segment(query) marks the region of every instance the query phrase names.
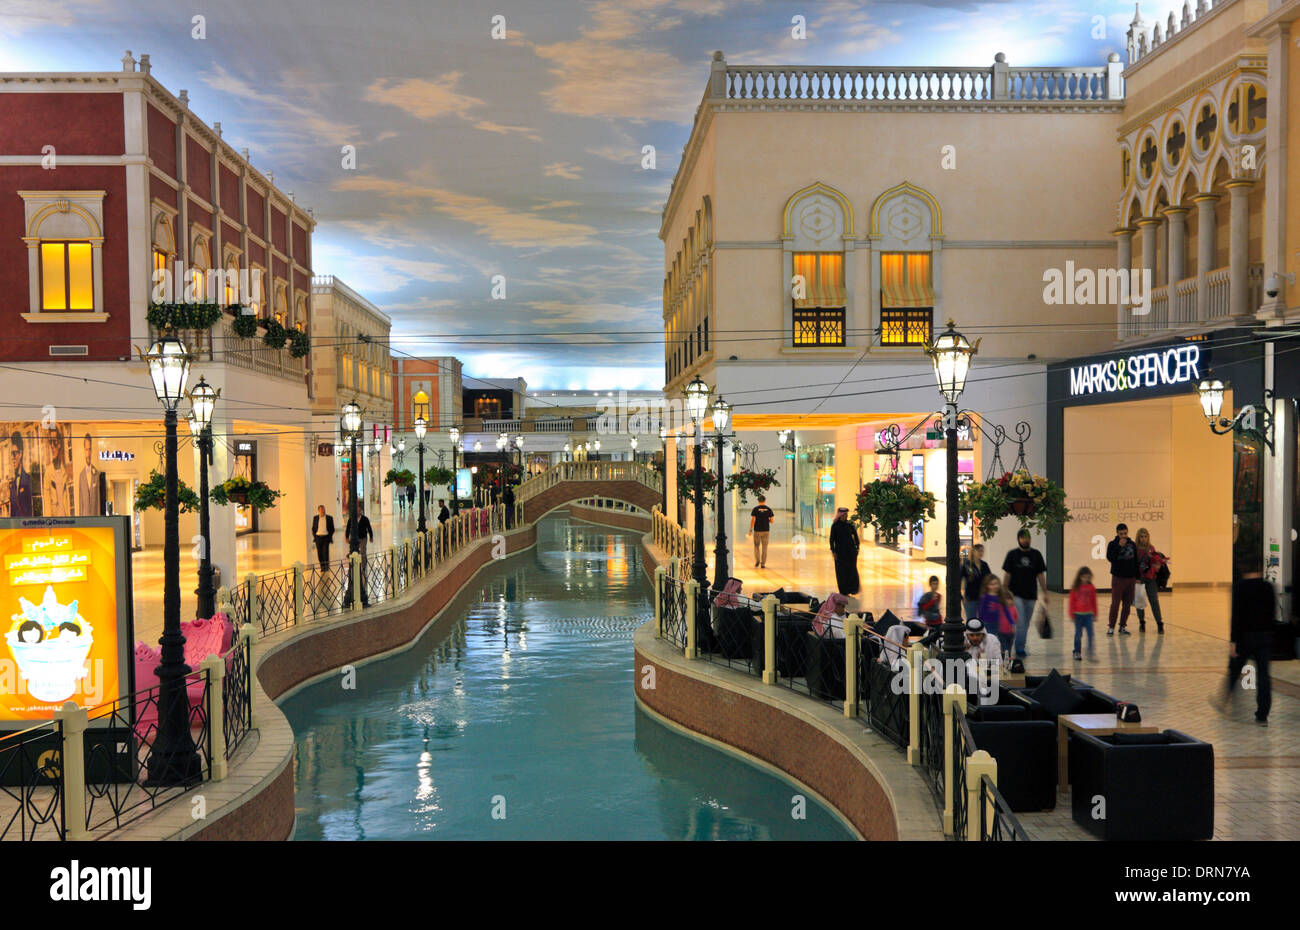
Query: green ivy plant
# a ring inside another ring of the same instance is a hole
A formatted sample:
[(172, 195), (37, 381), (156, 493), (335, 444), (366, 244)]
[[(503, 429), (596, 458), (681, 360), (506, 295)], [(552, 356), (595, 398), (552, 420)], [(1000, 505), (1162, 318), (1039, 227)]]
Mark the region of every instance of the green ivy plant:
[(273, 507), (276, 501), (282, 494), (260, 481), (252, 481), (242, 476), (235, 476), (213, 487), (209, 496), (214, 503), (224, 506), (234, 500), (238, 503), (238, 498), (244, 498), (249, 506), (260, 512)]
[(263, 337), (264, 344), (273, 349), (282, 349), (289, 339), (289, 332), (276, 318), (270, 318), (265, 322), (266, 331)]
[(216, 303), (150, 303), (146, 316), (147, 321), (155, 330), (208, 330), (221, 318), (222, 308)]
[[(165, 506), (165, 476), (156, 471), (152, 471), (148, 481), (139, 485), (136, 492), (135, 501), (136, 509), (155, 509), (162, 510)], [(180, 513), (189, 513), (197, 510), (200, 502), (198, 494), (178, 479), (178, 500)]]
[(236, 313), (232, 324), (232, 328), (236, 335), (242, 338), (251, 338), (256, 335), (259, 325), (259, 321), (256, 315), (251, 313), (243, 313), (241, 307), (241, 312)]
[(295, 329), (291, 331), (289, 337), (290, 355), (295, 358), (303, 358), (310, 352), (310, 340), (308, 334), (304, 331)]

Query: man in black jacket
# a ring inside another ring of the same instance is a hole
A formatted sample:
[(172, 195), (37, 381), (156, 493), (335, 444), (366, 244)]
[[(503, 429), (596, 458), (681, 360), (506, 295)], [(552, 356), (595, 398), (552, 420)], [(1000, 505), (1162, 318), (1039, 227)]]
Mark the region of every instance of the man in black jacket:
[(830, 529), (829, 540), (834, 562), (837, 586), (840, 593), (846, 595), (856, 595), (860, 589), (860, 579), (857, 566), (860, 543), (856, 526), (848, 518), (848, 507), (840, 507)]
[[(357, 550), (361, 559), (360, 573), (361, 577), (361, 599), (363, 607), (369, 607), (366, 579), (366, 555), (368, 542), (373, 541), (374, 537), (372, 527), (359, 502), (357, 509), (358, 515), (356, 536)], [(349, 517), (345, 529), (345, 537), (351, 546), (354, 540), (353, 520)], [(345, 605), (349, 605), (352, 600), (350, 589), (345, 600)]]
[(1236, 687), (1247, 660), (1253, 658), (1256, 666), (1256, 723), (1266, 726), (1271, 704), (1270, 662), (1276, 607), (1276, 594), (1272, 583), (1264, 579), (1260, 571), (1243, 573), (1242, 578), (1233, 585), (1232, 598), (1229, 652), (1230, 658), (1226, 694), (1228, 701), (1235, 695)]
[(312, 526), (312, 535), (315, 542), (319, 563), (322, 570), (328, 569), (329, 560), (329, 548), (332, 543), (335, 530), (335, 524), (332, 516), (327, 515), (325, 505), (319, 505), (317, 514), (313, 517)]
[(1120, 522), (1116, 528), (1116, 537), (1109, 543), (1106, 556), (1111, 568), (1111, 600), (1109, 610), (1108, 636), (1114, 635), (1117, 618), (1119, 614), (1119, 627), (1121, 635), (1129, 635), (1126, 625), (1133, 602), (1136, 582), (1139, 572), (1137, 547), (1129, 537), (1127, 525)]

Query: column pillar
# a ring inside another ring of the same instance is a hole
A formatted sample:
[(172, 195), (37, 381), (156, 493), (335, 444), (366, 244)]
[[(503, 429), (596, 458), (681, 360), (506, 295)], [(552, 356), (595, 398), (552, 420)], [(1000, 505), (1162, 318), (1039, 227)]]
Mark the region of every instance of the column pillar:
[(665, 466), (664, 479), (666, 483), (666, 490), (667, 512), (664, 516), (673, 523), (678, 523), (678, 510), (677, 503), (678, 499), (677, 476), (677, 439), (670, 435), (665, 442)]
[(1170, 300), (1172, 300), (1174, 285), (1185, 277), (1185, 258), (1186, 218), (1189, 208), (1182, 206), (1169, 206), (1163, 212), (1168, 222), (1167, 255), (1167, 269)]
[[(1287, 140), (1289, 135), (1289, 104), (1288, 93), (1291, 82), (1289, 68), (1291, 23), (1279, 22), (1268, 30), (1267, 123), (1265, 144), (1270, 166), (1264, 177), (1266, 210), (1263, 243), (1264, 270), (1265, 280), (1273, 274), (1287, 272), (1287, 211), (1281, 206), (1287, 203), (1287, 171), (1280, 167), (1288, 164)], [(1265, 293), (1260, 314), (1278, 320), (1285, 318), (1287, 285), (1285, 281), (1277, 296), (1270, 299)]]
[[(1132, 262), (1132, 239), (1137, 228), (1129, 226), (1121, 226), (1112, 231), (1116, 244), (1116, 268), (1121, 274), (1126, 282), (1129, 278)], [(1117, 331), (1121, 338), (1127, 335), (1125, 314), (1127, 307), (1121, 302), (1116, 304), (1117, 324)]]
[[(220, 569), (220, 584), (233, 589), (239, 582), (236, 559), (234, 507), (210, 504), (210, 554), (213, 567)], [(212, 462), (209, 468), (209, 483), (211, 488), (229, 478), (232, 474), (233, 458), (228, 444), (231, 440), (232, 422), (228, 415), (223, 412), (224, 402), (219, 399), (212, 416), (211, 425), (213, 453)], [(220, 388), (224, 385), (213, 384)]]
[[(1158, 229), (1161, 219), (1154, 217), (1144, 217), (1137, 222), (1142, 238), (1142, 275), (1144, 279), (1141, 286), (1146, 308), (1134, 308), (1134, 316), (1138, 316), (1140, 310), (1142, 315), (1150, 314), (1151, 292), (1156, 285), (1157, 254), (1158, 248)], [(1149, 329), (1149, 322), (1134, 322), (1131, 335)]]
[(1209, 290), (1208, 275), (1215, 267), (1217, 244), (1217, 222), (1216, 205), (1220, 197), (1216, 194), (1202, 193), (1191, 198), (1197, 209), (1197, 277), (1196, 320), (1205, 320), (1209, 312)]
[(1230, 194), (1230, 257), (1229, 314), (1233, 317), (1243, 316), (1250, 312), (1248, 305), (1249, 290), (1248, 271), (1249, 225), (1249, 209), (1248, 198), (1254, 182), (1248, 179), (1234, 179), (1226, 184)]

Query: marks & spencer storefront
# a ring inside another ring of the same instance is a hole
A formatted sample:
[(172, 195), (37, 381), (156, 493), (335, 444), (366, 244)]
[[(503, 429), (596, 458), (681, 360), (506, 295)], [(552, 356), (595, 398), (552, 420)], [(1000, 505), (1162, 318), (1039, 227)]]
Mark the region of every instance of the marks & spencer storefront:
[[(1127, 523), (1132, 537), (1146, 527), (1155, 547), (1172, 558), (1172, 586), (1227, 586), (1245, 570), (1264, 570), (1288, 590), (1296, 542), (1290, 536), (1295, 523), (1295, 397), (1300, 395), (1300, 374), (1286, 356), (1300, 347), (1300, 338), (1288, 331), (1241, 327), (1054, 364), (1048, 367), (1047, 454), (1048, 476), (1064, 484), (1074, 520), (1048, 536), (1046, 553), (1052, 587), (1067, 586), (1080, 566), (1089, 565), (1100, 589), (1109, 585), (1109, 568), (1103, 553), (1119, 522)], [(1263, 404), (1266, 383), (1275, 390), (1270, 430), (1227, 429), (1222, 436), (1212, 431), (1196, 390), (1200, 380), (1212, 375), (1228, 384), (1221, 416), (1231, 419), (1248, 404)]]

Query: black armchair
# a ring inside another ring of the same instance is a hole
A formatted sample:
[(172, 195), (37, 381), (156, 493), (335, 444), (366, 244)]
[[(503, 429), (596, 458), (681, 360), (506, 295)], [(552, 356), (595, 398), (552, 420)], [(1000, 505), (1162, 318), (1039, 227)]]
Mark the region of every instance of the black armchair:
[(1214, 826), (1214, 758), (1212, 745), (1173, 730), (1157, 734), (1117, 734), (1098, 736), (1085, 732), (1072, 733), (1069, 759), (1072, 788), (1072, 816), (1076, 823), (1104, 840), (1192, 840), (1211, 839)]
[[(806, 677), (808, 659), (803, 635), (812, 629), (811, 617), (803, 614), (792, 616), (787, 613), (777, 612), (776, 643), (777, 673), (784, 678), (795, 678)], [(751, 663), (761, 669), (765, 658), (764, 619), (756, 616), (751, 625)]]
[(989, 752), (997, 762), (997, 786), (1014, 812), (1054, 809), (1057, 797), (1058, 759), (1057, 726), (1050, 721), (1028, 719), (1023, 708), (989, 705), (970, 715), (968, 725), (976, 748)]
[(1068, 709), (1058, 705), (1047, 704), (1033, 694), (1036, 689), (1028, 688), (1004, 689), (1010, 700), (1024, 705), (1031, 719), (1046, 720), (1055, 723), (1060, 713), (1077, 714), (1115, 713), (1118, 700), (1089, 686), (1080, 686), (1076, 683), (1071, 686), (1078, 700)]

